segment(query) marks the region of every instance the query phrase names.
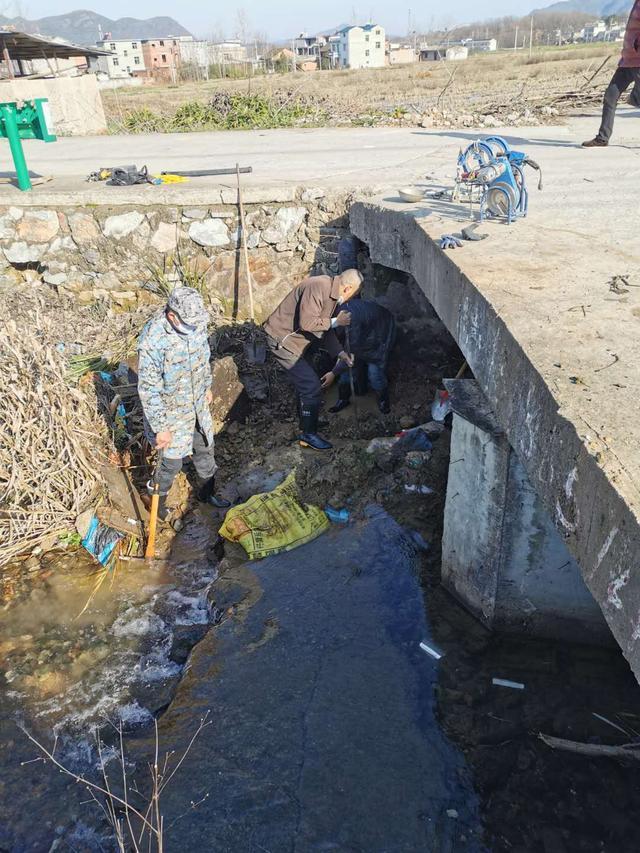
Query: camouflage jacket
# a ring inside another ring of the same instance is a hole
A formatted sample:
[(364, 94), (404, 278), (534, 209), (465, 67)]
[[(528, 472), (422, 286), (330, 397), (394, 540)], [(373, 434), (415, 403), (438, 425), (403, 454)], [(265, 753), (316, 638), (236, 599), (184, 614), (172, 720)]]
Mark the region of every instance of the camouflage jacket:
[(168, 458), (184, 458), (192, 453), (192, 442), (196, 421), (209, 444), (213, 445), (213, 425), (210, 409), (204, 397), (211, 386), (210, 350), (205, 326), (199, 327), (189, 335), (182, 335), (175, 331), (166, 318), (163, 310), (155, 315), (144, 327), (138, 342), (139, 361), (138, 376), (138, 390), (145, 418), (145, 432), (152, 442), (158, 432), (171, 431), (173, 435), (172, 445), (164, 451)]

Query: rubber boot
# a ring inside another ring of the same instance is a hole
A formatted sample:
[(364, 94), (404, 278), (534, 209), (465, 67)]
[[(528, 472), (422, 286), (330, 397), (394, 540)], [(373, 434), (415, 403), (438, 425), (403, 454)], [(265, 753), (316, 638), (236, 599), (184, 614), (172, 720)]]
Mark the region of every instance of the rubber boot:
[(302, 409), (302, 432), (299, 438), (299, 442), (302, 447), (310, 448), (315, 450), (324, 451), (332, 449), (332, 444), (321, 437), (318, 433), (319, 403), (314, 404), (303, 404)]
[(386, 389), (377, 395), (378, 408), (381, 413), (386, 415), (390, 413), (391, 409), (389, 400), (389, 396), (388, 389)]
[(338, 382), (338, 400), (329, 410), (330, 413), (337, 413), (343, 410), (350, 404), (351, 390), (349, 384)]
[(215, 477), (211, 477), (211, 478), (203, 482), (197, 494), (197, 498), (199, 502), (208, 504), (216, 508), (221, 509), (229, 508), (231, 506), (231, 502), (221, 497), (215, 495)]
[[(302, 410), (302, 405), (300, 397), (297, 393), (296, 396), (296, 402), (299, 425), (298, 425), (301, 432), (304, 432), (304, 424)], [(328, 428), (329, 424), (328, 420), (319, 419), (318, 425), (318, 429), (324, 429)]]

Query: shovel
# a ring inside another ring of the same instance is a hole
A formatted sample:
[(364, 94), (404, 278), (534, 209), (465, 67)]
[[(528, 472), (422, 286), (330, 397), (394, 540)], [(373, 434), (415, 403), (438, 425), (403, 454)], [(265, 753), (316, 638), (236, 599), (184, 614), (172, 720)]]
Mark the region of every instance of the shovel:
[(151, 502), (149, 528), (147, 543), (145, 553), (145, 560), (153, 560), (155, 557), (155, 545), (157, 524), (159, 503), (159, 473), (163, 455), (162, 450), (159, 450), (153, 477), (153, 490)]
[[(356, 430), (359, 434), (359, 426), (358, 407), (355, 390), (355, 386), (353, 374), (353, 369), (352, 365), (348, 365), (350, 386)], [(349, 327), (345, 326), (346, 350), (348, 355), (352, 356), (350, 341)]]

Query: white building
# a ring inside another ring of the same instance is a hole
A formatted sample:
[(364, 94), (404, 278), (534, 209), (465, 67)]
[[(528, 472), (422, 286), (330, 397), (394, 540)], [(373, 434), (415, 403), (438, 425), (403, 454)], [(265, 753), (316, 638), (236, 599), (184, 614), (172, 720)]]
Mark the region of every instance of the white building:
[(582, 31), (582, 37), (585, 42), (600, 41), (604, 40), (604, 36), (607, 30), (606, 24), (603, 20), (599, 20), (586, 25), (585, 26)]
[(459, 43), (467, 47), (469, 51), (486, 52), (497, 51), (497, 40), (494, 38), (488, 38), (486, 39), (464, 39)]
[(338, 54), (340, 68), (358, 69), (372, 67), (385, 67), (385, 31), (381, 26), (369, 23), (361, 26), (352, 26), (346, 27), (339, 31)]
[(209, 56), (211, 64), (224, 64), (243, 63), (247, 61), (247, 50), (244, 44), (239, 40), (226, 40), (228, 41), (209, 43)]
[(209, 67), (211, 63), (210, 50), (211, 46), (206, 40), (197, 40), (190, 36), (178, 37), (178, 45), (181, 65), (193, 66), (202, 70), (207, 76)]
[(101, 57), (98, 63), (98, 70), (106, 72), (111, 79), (119, 79), (146, 72), (141, 42), (137, 40), (101, 40), (96, 43), (96, 47), (113, 52), (111, 56)]

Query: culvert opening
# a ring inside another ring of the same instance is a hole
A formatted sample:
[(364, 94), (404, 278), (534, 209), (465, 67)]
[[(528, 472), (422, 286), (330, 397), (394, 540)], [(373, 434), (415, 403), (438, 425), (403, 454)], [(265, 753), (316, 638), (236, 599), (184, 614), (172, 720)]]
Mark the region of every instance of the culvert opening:
[[(396, 270), (370, 263), (363, 248), (358, 261), (367, 275), (366, 298), (375, 298), (396, 316), (399, 338), (389, 367), (391, 416), (381, 416), (372, 393), (358, 397), (357, 424), (354, 405), (327, 418), (335, 452), (322, 458), (300, 452), (293, 443), (298, 430), (293, 393), (269, 361), (261, 363), (247, 345), (253, 334), (241, 311), (233, 318), (234, 307), (246, 306), (245, 284), (232, 256), (216, 250), (204, 255), (210, 294), (233, 321), (220, 323), (213, 337), (215, 403), (221, 414), (217, 444), (221, 483), (237, 482), (239, 498), (273, 486), (295, 465), (303, 498), (310, 503), (346, 509), (354, 520), (372, 503), (380, 504), (412, 539), (433, 646), (444, 653), (433, 684), (440, 723), (449, 740), (466, 758), (467, 770), (454, 762), (449, 769), (454, 780), (470, 771), (488, 846), (493, 849), (522, 849), (525, 827), (527, 850), (629, 849), (638, 807), (633, 768), (609, 758), (588, 758), (554, 750), (537, 739), (537, 731), (578, 742), (615, 745), (634, 740), (640, 716), (637, 687), (619, 654), (610, 650), (487, 634), (440, 586), (440, 553), (450, 452), (448, 427), (435, 438), (431, 452), (410, 451), (402, 460), (386, 450), (367, 454), (369, 443), (429, 421), (430, 404), (443, 377), (455, 376), (464, 358), (413, 279)], [(124, 723), (143, 732), (151, 717), (170, 707), (162, 737), (186, 740), (193, 731), (194, 711), (218, 700), (216, 679), (228, 660), (215, 656), (209, 641), (249, 622), (255, 601), (269, 599), (268, 579), (243, 575), (244, 557), (229, 547), (223, 556), (210, 535), (220, 520), (196, 510), (173, 544), (178, 570), (169, 576), (125, 573), (101, 590), (88, 612), (68, 629), (68, 613), (79, 614), (94, 585), (92, 566), (75, 552), (34, 555), (4, 623), (9, 632), (6, 660), (12, 696), (3, 696), (3, 733), (16, 744), (11, 763), (2, 769), (9, 801), (17, 805), (9, 820), (9, 838), (34, 838), (20, 807), (24, 778), (14, 758), (29, 760), (34, 755), (17, 742), (9, 722), (18, 705), (42, 715), (36, 724), (44, 735), (52, 720), (65, 722), (65, 753), (81, 770), (96, 762), (87, 727), (100, 709), (117, 710)], [(288, 243), (267, 253), (262, 245), (253, 261), (255, 278), (267, 288), (292, 282), (288, 265), (292, 256), (318, 272), (335, 271), (346, 221), (328, 210), (313, 239), (306, 239), (301, 251)], [(107, 277), (116, 270), (90, 270), (92, 298), (86, 314), (68, 315), (72, 328), (84, 317), (88, 329), (61, 335), (61, 342), (74, 341), (98, 325), (120, 322), (148, 293)], [(57, 777), (47, 778), (47, 792), (39, 798), (40, 814), (65, 827), (62, 837), (93, 844), (106, 830), (92, 815), (78, 818), (76, 801)], [(431, 850), (450, 842), (477, 850), (479, 831), (449, 788), (444, 812)], [(250, 656), (273, 643), (292, 642), (276, 611), (251, 627)], [(65, 294), (89, 292), (71, 269), (58, 271), (51, 311), (69, 306)], [(406, 601), (390, 587), (384, 634), (406, 630)], [(341, 598), (367, 576), (367, 566), (354, 561), (336, 592), (329, 574), (326, 588)], [(195, 784), (203, 797), (209, 777), (193, 775), (177, 789), (189, 802)], [(131, 762), (144, 767), (146, 742), (131, 739)], [(187, 478), (180, 479), (174, 501), (190, 508)], [(121, 244), (108, 249), (116, 266), (128, 262)], [(296, 587), (281, 589), (282, 600), (295, 611)], [(495, 677), (524, 684), (524, 690), (494, 686)], [(197, 218), (203, 211), (190, 210), (184, 227), (213, 218)], [(258, 729), (249, 726), (237, 741), (259, 739)], [(354, 635), (341, 653), (346, 660), (359, 645)], [(326, 703), (342, 717), (339, 693)], [(140, 488), (146, 471), (130, 472)], [(122, 389), (136, 378), (129, 372), (123, 375)], [(194, 670), (182, 669), (192, 653)], [(256, 213), (256, 231), (267, 226)], [(330, 612), (323, 632), (331, 637)], [(336, 552), (328, 549), (325, 562), (330, 564)], [(389, 557), (383, 539), (377, 551)], [(328, 366), (319, 353), (318, 371)], [(205, 826), (217, 832), (217, 818)], [(395, 791), (399, 776), (386, 783)], [(218, 571), (222, 580), (209, 586)], [(373, 740), (364, 750), (377, 751)]]

